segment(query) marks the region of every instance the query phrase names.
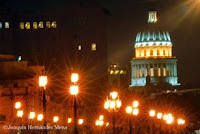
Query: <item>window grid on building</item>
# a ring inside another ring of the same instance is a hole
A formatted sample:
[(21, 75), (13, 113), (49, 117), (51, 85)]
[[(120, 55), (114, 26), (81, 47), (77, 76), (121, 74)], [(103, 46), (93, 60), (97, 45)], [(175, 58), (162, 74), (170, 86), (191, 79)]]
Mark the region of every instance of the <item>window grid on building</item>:
[(52, 28), (56, 28), (57, 26), (57, 25), (56, 21), (53, 21), (52, 24)]
[(24, 29), (24, 22), (20, 22), (20, 27), (19, 25), (20, 29)]
[(43, 22), (41, 21), (40, 20), (38, 27), (40, 28), (44, 28)]

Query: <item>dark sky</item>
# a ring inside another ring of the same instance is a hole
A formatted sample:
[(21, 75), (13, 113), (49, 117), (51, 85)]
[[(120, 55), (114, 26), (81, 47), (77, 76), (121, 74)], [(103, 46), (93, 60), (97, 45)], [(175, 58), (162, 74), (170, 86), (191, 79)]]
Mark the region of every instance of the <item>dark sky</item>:
[[(158, 11), (158, 20), (160, 24), (165, 30), (169, 31), (174, 45), (173, 48), (173, 55), (178, 58), (178, 71), (179, 79), (182, 84), (187, 84), (191, 85), (195, 87), (200, 87), (200, 78), (199, 80), (200, 72), (200, 42), (199, 44), (200, 36), (200, 0), (95, 0), (103, 7), (109, 10), (111, 15), (108, 18), (107, 33), (108, 47), (109, 59), (109, 63), (116, 62), (130, 67), (130, 61), (134, 54), (133, 51), (133, 47), (135, 40), (136, 35), (140, 30), (147, 22), (148, 11), (153, 9)], [(18, 7), (21, 10), (25, 9), (32, 10), (38, 9), (42, 9), (49, 6), (56, 8), (56, 6), (60, 4), (64, 4), (63, 2), (68, 0), (3, 0), (10, 6), (14, 9)]]

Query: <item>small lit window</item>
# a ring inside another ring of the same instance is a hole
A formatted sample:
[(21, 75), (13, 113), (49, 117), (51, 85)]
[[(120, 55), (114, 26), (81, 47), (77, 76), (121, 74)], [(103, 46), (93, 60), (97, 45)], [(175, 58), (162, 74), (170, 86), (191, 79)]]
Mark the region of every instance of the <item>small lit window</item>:
[(153, 77), (154, 75), (154, 71), (152, 67), (150, 70), (150, 76)]
[(38, 25), (37, 27), (37, 22), (33, 22), (33, 29), (37, 29)]
[(22, 22), (20, 22), (20, 29), (24, 29), (24, 23)]
[(80, 44), (78, 47), (78, 50), (81, 50), (82, 48)]
[(0, 22), (0, 30), (2, 27), (2, 22)]
[(52, 23), (52, 27), (55, 28), (57, 27), (56, 21), (53, 21)]
[(91, 48), (92, 51), (96, 51), (96, 43), (92, 43)]
[(30, 22), (26, 22), (25, 27), (26, 29), (30, 29)]
[(110, 74), (113, 74), (115, 72), (112, 70), (110, 70)]
[(166, 76), (166, 68), (163, 68), (163, 76)]
[(5, 22), (5, 28), (9, 28), (9, 22)]
[(120, 70), (120, 74), (124, 74), (124, 71), (122, 70)]
[(44, 28), (43, 22), (39, 22), (38, 28), (39, 27), (40, 28)]
[(51, 25), (49, 21), (47, 21), (46, 24), (46, 28), (51, 28)]
[(161, 68), (158, 68), (158, 76), (161, 76)]

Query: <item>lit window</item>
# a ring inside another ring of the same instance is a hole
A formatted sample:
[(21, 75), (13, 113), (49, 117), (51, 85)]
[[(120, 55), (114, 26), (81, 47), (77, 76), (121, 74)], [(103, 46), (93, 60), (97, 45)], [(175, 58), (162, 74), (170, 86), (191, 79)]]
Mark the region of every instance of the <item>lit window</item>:
[(26, 22), (25, 27), (27, 28), (25, 29), (30, 29), (30, 22)]
[(91, 48), (92, 51), (96, 51), (96, 43), (92, 43)]
[(157, 56), (161, 55), (160, 54), (160, 51), (158, 49), (157, 51)]
[(120, 74), (124, 74), (124, 71), (122, 70), (120, 70)]
[(37, 29), (37, 22), (33, 22), (33, 29)]
[(153, 50), (151, 50), (150, 53), (151, 56), (153, 56)]
[(80, 44), (78, 47), (78, 50), (81, 50), (82, 48)]
[(39, 27), (40, 28), (44, 28), (43, 22), (39, 22), (38, 28)]
[(162, 69), (158, 68), (158, 76), (161, 76), (161, 70)]
[(166, 76), (166, 68), (163, 68), (163, 76)]
[(115, 72), (112, 70), (110, 70), (110, 74), (113, 74)]
[(20, 29), (24, 29), (24, 23), (22, 22), (20, 22)]
[(152, 76), (154, 76), (154, 71), (152, 67), (150, 70), (150, 76), (154, 77)]
[(51, 25), (49, 21), (47, 21), (46, 24), (46, 28), (51, 28)]
[(52, 23), (52, 27), (55, 28), (57, 27), (56, 21), (53, 21)]
[(2, 22), (0, 22), (0, 30), (2, 27)]
[(5, 28), (9, 28), (9, 22), (5, 22)]

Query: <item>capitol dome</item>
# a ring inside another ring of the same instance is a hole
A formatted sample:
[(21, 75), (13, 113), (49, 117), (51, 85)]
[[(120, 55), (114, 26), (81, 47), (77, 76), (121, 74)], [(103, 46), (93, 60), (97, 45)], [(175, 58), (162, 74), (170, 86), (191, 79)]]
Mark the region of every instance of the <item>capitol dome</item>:
[(156, 22), (157, 22), (157, 15), (155, 11), (150, 11), (149, 14), (148, 24), (147, 25), (142, 31), (138, 32), (137, 37), (136, 35), (135, 47), (146, 46), (160, 46), (158, 45), (164, 46), (168, 46), (172, 45), (172, 44), (169, 32), (163, 30), (158, 26)]

